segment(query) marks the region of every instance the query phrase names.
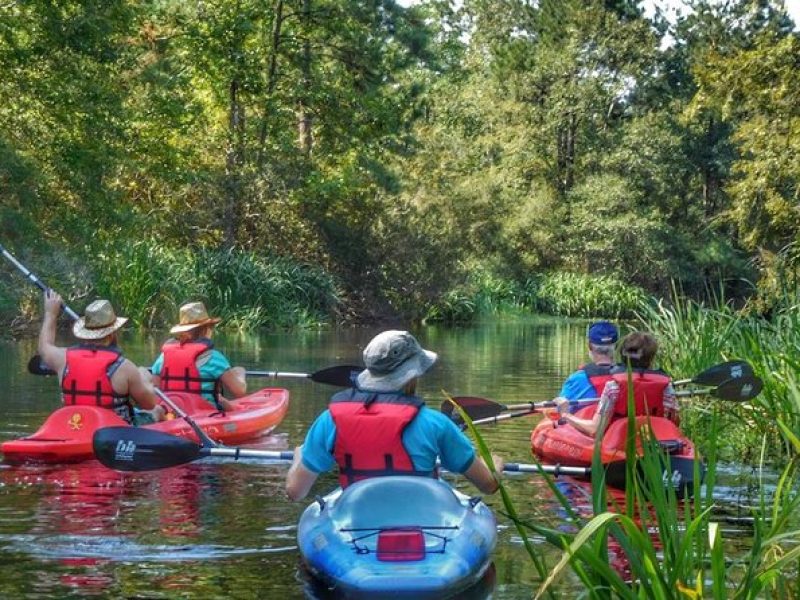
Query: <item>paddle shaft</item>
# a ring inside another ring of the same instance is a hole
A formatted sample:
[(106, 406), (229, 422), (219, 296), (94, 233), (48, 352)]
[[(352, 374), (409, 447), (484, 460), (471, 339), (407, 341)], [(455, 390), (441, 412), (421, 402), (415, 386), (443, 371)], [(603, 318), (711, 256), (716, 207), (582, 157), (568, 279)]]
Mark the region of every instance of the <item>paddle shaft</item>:
[[(558, 408), (558, 403), (554, 401), (545, 401), (543, 402), (533, 402), (510, 405), (505, 406), (505, 410), (516, 410), (529, 409), (529, 414), (540, 410), (550, 408)], [(599, 402), (600, 398), (587, 398), (574, 401), (570, 401), (569, 406), (578, 405), (587, 405)]]
[(184, 411), (161, 390), (154, 386), (153, 388), (156, 395), (190, 426), (197, 436), (200, 441), (202, 446), (214, 448), (219, 445), (209, 437), (185, 411)]
[[(290, 451), (269, 451), (245, 448), (217, 447), (199, 449), (199, 458), (210, 457), (223, 457), (237, 459), (258, 459), (282, 461), (293, 461), (294, 453)], [(505, 463), (503, 472), (516, 473), (546, 473), (556, 475), (571, 475), (584, 476), (590, 474), (591, 469), (587, 467), (580, 467), (553, 465), (542, 465), (519, 463)]]
[[(0, 244), (0, 251), (24, 276), (41, 290), (45, 292), (49, 289), (39, 278), (23, 265), (9, 252)], [(63, 302), (62, 303), (62, 307), (67, 315), (74, 320), (76, 320), (80, 317), (72, 309)]]

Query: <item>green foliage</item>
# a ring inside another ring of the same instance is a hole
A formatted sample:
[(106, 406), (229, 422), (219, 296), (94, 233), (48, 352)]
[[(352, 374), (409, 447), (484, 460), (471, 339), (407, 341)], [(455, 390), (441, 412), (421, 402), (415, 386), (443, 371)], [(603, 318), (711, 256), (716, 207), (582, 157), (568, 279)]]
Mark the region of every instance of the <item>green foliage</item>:
[[(491, 313), (506, 303), (527, 305), (524, 289), (500, 290), (470, 274), (470, 264), (488, 265), (499, 281), (523, 282), (533, 273), (567, 272), (610, 277), (661, 296), (676, 278), (688, 294), (700, 296), (711, 281), (759, 280), (761, 310), (770, 310), (782, 275), (796, 269), (796, 254), (784, 252), (798, 241), (798, 41), (777, 2), (698, 2), (674, 25), (646, 19), (634, 1), (509, 0), (500, 11), (490, 2), (428, 2), (406, 8), (396, 3), (347, 0), (216, 0), (200, 3), (169, 0), (156, 2), (6, 3), (0, 14), (0, 238), (17, 247), (34, 247), (47, 263), (41, 240), (73, 256), (104, 254), (143, 232), (171, 248), (237, 249), (317, 265), (341, 280), (348, 318), (463, 319)], [(175, 295), (134, 270), (126, 294), (157, 303)], [(587, 314), (599, 308), (550, 307), (566, 314)], [(727, 292), (742, 295), (751, 292), (732, 282)], [(662, 48), (660, 37), (668, 32), (677, 42)], [(222, 277), (224, 289), (246, 290)], [(139, 323), (156, 319), (143, 308)]]
[(613, 277), (604, 275), (594, 276), (571, 273), (553, 273), (533, 281), (534, 291), (534, 306), (540, 311), (552, 315), (589, 318), (593, 317), (616, 318), (632, 315), (635, 310), (648, 301), (648, 296), (643, 290)]
[(148, 327), (164, 326), (175, 322), (179, 306), (188, 300), (199, 299), (205, 301), (212, 312), (223, 319), (222, 327), (244, 330), (262, 327), (316, 326), (327, 321), (336, 309), (339, 301), (339, 293), (335, 280), (319, 269), (302, 265), (289, 259), (262, 257), (250, 252), (170, 249), (151, 241), (140, 241), (97, 256), (94, 264), (95, 294), (111, 299), (136, 325)]
[[(584, 584), (586, 597), (596, 599), (618, 598), (664, 600), (736, 599), (749, 600), (768, 596), (782, 600), (794, 598), (799, 590), (795, 571), (800, 550), (797, 540), (797, 518), (800, 511), (800, 495), (797, 491), (799, 462), (796, 457), (784, 468), (775, 489), (758, 479), (759, 502), (752, 509), (754, 533), (748, 555), (732, 560), (726, 555), (719, 518), (715, 513), (716, 457), (713, 451), (707, 458), (707, 474), (704, 488), (697, 486), (692, 500), (679, 500), (672, 486), (664, 485), (664, 471), (669, 460), (645, 426), (639, 431), (630, 426), (625, 457), (628, 475), (624, 500), (609, 500), (605, 487), (597, 443), (592, 471), (592, 514), (577, 514), (569, 499), (560, 493), (552, 477), (544, 472), (536, 476), (544, 478), (567, 519), (553, 517), (548, 521), (523, 520), (501, 484), (501, 494), (506, 516), (513, 522), (541, 579), (535, 598), (556, 597), (558, 581), (568, 569)], [(544, 560), (530, 540), (533, 534), (564, 551), (561, 560), (547, 570)], [(460, 411), (485, 461), (492, 466), (491, 452), (467, 414)], [(708, 431), (713, 440), (717, 436), (717, 421), (715, 416)], [(616, 555), (613, 566), (609, 559), (611, 551)], [(694, 472), (699, 480), (698, 463)]]
[[(697, 372), (721, 360), (744, 359), (752, 364), (756, 373), (764, 382), (763, 392), (750, 403), (728, 405), (721, 419), (723, 436), (717, 441), (708, 439), (706, 443), (719, 443), (724, 458), (753, 459), (761, 438), (766, 435), (771, 456), (777, 458), (784, 453), (793, 454), (787, 445), (781, 445), (781, 433), (776, 424), (779, 420), (795, 432), (800, 432), (800, 415), (795, 394), (800, 363), (796, 358), (800, 350), (800, 311), (797, 296), (786, 296), (769, 320), (746, 311), (737, 311), (720, 299), (712, 308), (675, 295), (670, 304), (662, 302), (655, 306), (645, 306), (640, 316), (646, 327), (657, 336), (662, 346), (660, 353), (662, 366), (672, 373), (688, 374)], [(703, 432), (708, 430), (711, 415), (707, 412), (689, 410), (685, 421), (687, 433), (697, 433), (703, 440)]]

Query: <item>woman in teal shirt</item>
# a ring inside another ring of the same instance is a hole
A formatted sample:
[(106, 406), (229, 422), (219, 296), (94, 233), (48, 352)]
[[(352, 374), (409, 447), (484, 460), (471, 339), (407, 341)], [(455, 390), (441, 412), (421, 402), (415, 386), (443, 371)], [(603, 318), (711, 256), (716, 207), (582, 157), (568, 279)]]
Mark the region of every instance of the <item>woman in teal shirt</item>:
[(176, 391), (197, 393), (221, 410), (231, 410), (232, 403), (222, 395), (223, 389), (235, 398), (245, 395), (247, 391), (244, 367), (232, 367), (228, 360), (219, 350), (215, 349), (211, 340), (214, 326), (220, 322), (220, 318), (210, 318), (202, 302), (191, 302), (180, 307), (180, 322), (169, 331), (176, 336), (163, 344), (161, 353), (151, 367), (154, 384), (166, 391)]

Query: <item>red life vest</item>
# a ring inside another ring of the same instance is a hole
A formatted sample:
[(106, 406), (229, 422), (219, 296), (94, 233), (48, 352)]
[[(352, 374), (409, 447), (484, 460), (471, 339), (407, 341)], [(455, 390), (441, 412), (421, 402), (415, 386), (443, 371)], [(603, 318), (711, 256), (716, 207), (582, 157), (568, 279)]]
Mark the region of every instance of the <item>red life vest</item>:
[(129, 397), (119, 395), (114, 390), (110, 378), (125, 359), (117, 348), (88, 345), (69, 347), (66, 352), (66, 364), (61, 383), (62, 398), (65, 405), (94, 405), (113, 410), (126, 419), (130, 419), (131, 407)]
[(615, 366), (610, 364), (604, 365), (599, 365), (594, 363), (590, 363), (587, 365), (582, 365), (578, 370), (584, 371), (589, 381), (595, 390), (598, 399), (601, 396), (606, 383), (612, 379), (611, 371)]
[[(162, 389), (166, 391), (175, 391), (197, 393), (208, 392), (212, 393), (215, 403), (218, 403), (218, 398), (220, 382), (218, 378), (202, 377), (196, 363), (198, 357), (205, 352), (213, 349), (213, 344), (210, 340), (203, 338), (182, 343), (174, 339), (166, 341), (161, 348), (163, 355), (163, 365), (159, 375)], [(213, 391), (203, 390), (202, 383), (212, 383), (214, 387)]]
[[(640, 416), (648, 415), (661, 417), (665, 415), (663, 400), (664, 391), (671, 382), (670, 376), (660, 370), (637, 369), (632, 372), (633, 393), (635, 406), (635, 415)], [(615, 405), (612, 420), (626, 417), (628, 413), (628, 384), (626, 371), (619, 372), (620, 366), (611, 378), (619, 384), (619, 395)]]
[(366, 392), (350, 389), (337, 393), (331, 398), (329, 409), (336, 427), (336, 436), (334, 448), (334, 456), (339, 468), (339, 481), (343, 488), (355, 481), (371, 477), (391, 475), (411, 475), (434, 476), (433, 472), (416, 471), (402, 440), (402, 433), (413, 420), (424, 403), (420, 398), (396, 393), (384, 393)]

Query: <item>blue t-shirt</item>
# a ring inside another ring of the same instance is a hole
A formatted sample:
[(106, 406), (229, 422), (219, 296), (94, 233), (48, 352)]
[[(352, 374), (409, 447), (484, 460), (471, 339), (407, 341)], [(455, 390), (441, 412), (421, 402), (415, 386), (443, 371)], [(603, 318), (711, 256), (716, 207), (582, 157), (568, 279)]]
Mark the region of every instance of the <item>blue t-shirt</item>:
[[(475, 458), (475, 452), (470, 440), (448, 417), (441, 413), (423, 406), (417, 415), (405, 429), (402, 436), (403, 444), (409, 455), (415, 470), (422, 471), (434, 471), (438, 457), (442, 467), (453, 472), (462, 473), (469, 469)], [(336, 432), (336, 428), (331, 412), (327, 410), (318, 416), (307, 433), (302, 450), (304, 466), (312, 472), (319, 473), (331, 470), (337, 465), (333, 454)]]
[[(196, 363), (201, 378), (218, 379), (232, 367), (228, 360), (222, 353), (215, 349), (203, 353), (197, 358)], [(214, 401), (214, 384), (210, 381), (201, 383), (202, 391), (201, 396), (212, 404)], [(162, 370), (164, 357), (162, 352), (152, 365), (151, 370), (154, 375), (160, 375)]]
[(570, 374), (563, 384), (558, 396), (568, 399), (573, 404), (579, 400), (598, 397), (597, 392), (588, 377), (585, 370), (579, 370)]

